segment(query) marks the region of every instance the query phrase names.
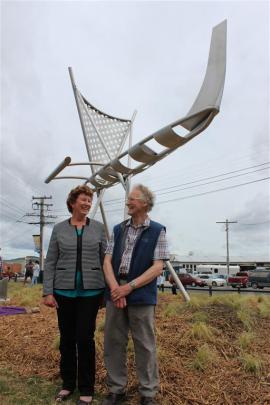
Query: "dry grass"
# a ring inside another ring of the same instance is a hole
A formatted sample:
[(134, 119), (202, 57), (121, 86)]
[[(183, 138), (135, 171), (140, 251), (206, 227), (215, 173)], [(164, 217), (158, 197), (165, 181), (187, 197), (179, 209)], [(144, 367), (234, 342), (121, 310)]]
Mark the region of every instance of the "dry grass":
[[(193, 405), (201, 404), (210, 405), (236, 404), (243, 405), (265, 405), (270, 403), (270, 348), (269, 341), (270, 319), (268, 312), (270, 301), (268, 297), (228, 295), (208, 297), (204, 294), (196, 294), (189, 304), (184, 303), (179, 295), (160, 294), (156, 314), (157, 338), (161, 385), (158, 404)], [(47, 398), (42, 404), (50, 404), (53, 389), (59, 384), (59, 373), (58, 369), (59, 355), (57, 350), (58, 342), (58, 331), (55, 311), (40, 305), (40, 313), (4, 317), (0, 317), (0, 333), (1, 368), (8, 370), (10, 378), (19, 382), (31, 379), (35, 376), (48, 388)], [(96, 389), (100, 396), (94, 403), (101, 404), (101, 397), (106, 392), (105, 379), (106, 374), (103, 361), (103, 335), (105, 310), (101, 309), (98, 314), (96, 337), (97, 361), (97, 376)], [(9, 305), (21, 305), (24, 299), (31, 306), (37, 306), (40, 302), (40, 287), (25, 288), (19, 283), (10, 283), (12, 298)], [(129, 377), (128, 388), (129, 398), (128, 405), (138, 404), (137, 384), (132, 343), (129, 343), (128, 363)], [(12, 395), (7, 388), (7, 378), (2, 385), (6, 387), (0, 398), (1, 404), (26, 404), (27, 402), (12, 402)], [(36, 404), (42, 403), (37, 399)], [(28, 386), (25, 382), (22, 386)], [(29, 400), (30, 396), (25, 395)]]

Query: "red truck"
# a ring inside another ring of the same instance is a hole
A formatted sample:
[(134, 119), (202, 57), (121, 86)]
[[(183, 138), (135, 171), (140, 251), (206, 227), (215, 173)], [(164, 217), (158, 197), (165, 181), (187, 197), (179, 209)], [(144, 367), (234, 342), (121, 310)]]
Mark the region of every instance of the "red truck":
[(227, 281), (227, 284), (232, 286), (233, 288), (242, 287), (246, 288), (248, 286), (249, 278), (249, 274), (246, 272), (239, 272), (234, 276), (230, 276)]

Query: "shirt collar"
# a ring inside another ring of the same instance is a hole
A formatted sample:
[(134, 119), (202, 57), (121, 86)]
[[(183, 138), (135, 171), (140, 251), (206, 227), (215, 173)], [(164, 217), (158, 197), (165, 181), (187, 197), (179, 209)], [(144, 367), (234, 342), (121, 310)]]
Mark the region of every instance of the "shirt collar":
[[(86, 226), (89, 226), (90, 222), (90, 220), (87, 216), (86, 218)], [(71, 218), (69, 218), (68, 221), (71, 226)]]
[(132, 218), (128, 219), (127, 223), (126, 221), (126, 226), (133, 226), (134, 228), (145, 227), (143, 228), (151, 226), (150, 225), (150, 218), (147, 216), (143, 224), (137, 225), (139, 226), (134, 226), (132, 222)]

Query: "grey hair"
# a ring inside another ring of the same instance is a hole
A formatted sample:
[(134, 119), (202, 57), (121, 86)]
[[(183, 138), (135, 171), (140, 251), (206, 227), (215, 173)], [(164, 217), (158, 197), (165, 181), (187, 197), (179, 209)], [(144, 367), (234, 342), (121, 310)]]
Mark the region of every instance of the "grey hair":
[(139, 190), (142, 196), (142, 200), (143, 200), (147, 203), (148, 209), (148, 213), (153, 208), (154, 204), (155, 196), (151, 190), (147, 187), (141, 184), (136, 184), (138, 185), (134, 185), (133, 190), (135, 189)]

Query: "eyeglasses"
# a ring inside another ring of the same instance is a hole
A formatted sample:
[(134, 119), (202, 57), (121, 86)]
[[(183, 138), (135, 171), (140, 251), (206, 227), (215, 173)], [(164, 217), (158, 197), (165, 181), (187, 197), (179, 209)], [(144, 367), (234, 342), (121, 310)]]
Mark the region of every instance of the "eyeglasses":
[(127, 200), (129, 201), (142, 200), (144, 199), (137, 197), (139, 198), (128, 197)]

